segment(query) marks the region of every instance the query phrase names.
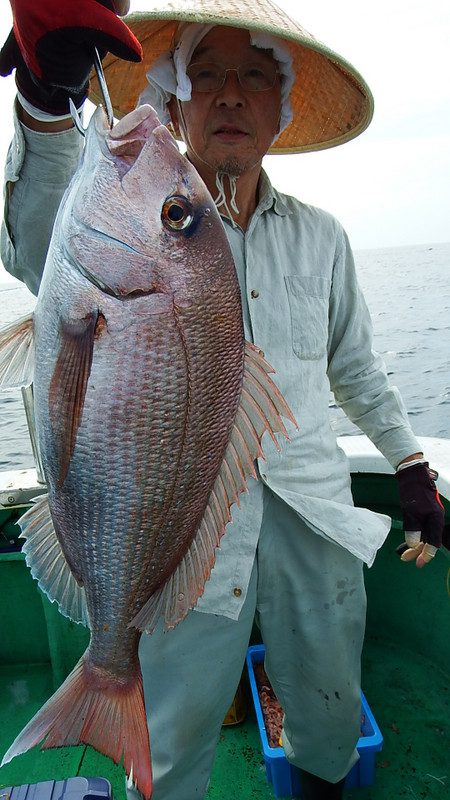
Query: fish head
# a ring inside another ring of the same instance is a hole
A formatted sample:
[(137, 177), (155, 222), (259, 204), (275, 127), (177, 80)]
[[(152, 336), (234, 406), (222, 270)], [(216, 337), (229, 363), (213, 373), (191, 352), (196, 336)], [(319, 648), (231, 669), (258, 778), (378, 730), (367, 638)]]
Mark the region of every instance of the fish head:
[(174, 139), (150, 105), (143, 105), (128, 114), (110, 130), (103, 108), (99, 107), (93, 115), (88, 126), (84, 156), (65, 199), (61, 225), (61, 235), (66, 257), (75, 268), (102, 291), (120, 299), (138, 295), (157, 294), (171, 295), (180, 305), (188, 305), (197, 300), (202, 292), (221, 290), (231, 280), (236, 281), (234, 262), (220, 217), (209, 192), (195, 169), (180, 152)]

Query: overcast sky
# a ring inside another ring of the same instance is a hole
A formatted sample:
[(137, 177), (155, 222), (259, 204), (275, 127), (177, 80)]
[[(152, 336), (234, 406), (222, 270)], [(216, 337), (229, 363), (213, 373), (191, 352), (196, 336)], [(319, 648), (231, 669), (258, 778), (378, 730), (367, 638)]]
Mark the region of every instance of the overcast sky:
[[(380, 0), (370, 3), (364, 0), (279, 0), (278, 4), (299, 21), (304, 27), (353, 64), (367, 81), (375, 97), (375, 116), (368, 130), (352, 142), (318, 153), (266, 157), (265, 166), (277, 188), (326, 209), (336, 215), (347, 229), (353, 245), (356, 249), (450, 241), (450, 3), (446, 0)], [(11, 108), (14, 92), (14, 79), (0, 79), (1, 124), (0, 129), (0, 160), (3, 164), (12, 129)], [(10, 5), (3, 1), (0, 28), (2, 42), (6, 38), (10, 25)], [(146, 0), (132, 0), (132, 10), (145, 9)]]

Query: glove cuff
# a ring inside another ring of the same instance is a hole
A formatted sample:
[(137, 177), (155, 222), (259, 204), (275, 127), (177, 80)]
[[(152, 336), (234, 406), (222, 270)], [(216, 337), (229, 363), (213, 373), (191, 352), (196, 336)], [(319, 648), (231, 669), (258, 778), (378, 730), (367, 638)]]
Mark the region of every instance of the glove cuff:
[(18, 67), (16, 70), (16, 85), (21, 100), (25, 100), (24, 107), (31, 115), (36, 117), (36, 113), (31, 113), (25, 104), (29, 104), (33, 109), (58, 118), (70, 116), (69, 101), (69, 97), (71, 97), (77, 109), (80, 109), (87, 97), (89, 85), (87, 82), (80, 92), (70, 93), (65, 89), (47, 86), (42, 83), (32, 79), (31, 75)]
[(409, 461), (401, 463), (397, 468), (396, 472), (398, 473), (404, 470), (413, 466), (421, 464), (429, 466), (428, 465), (428, 463), (425, 458), (420, 458)]
[(23, 96), (19, 90), (17, 90), (17, 98), (21, 106), (31, 117), (40, 122), (48, 123), (57, 122), (71, 118), (72, 116), (70, 112), (67, 113), (53, 114), (37, 107), (31, 103)]

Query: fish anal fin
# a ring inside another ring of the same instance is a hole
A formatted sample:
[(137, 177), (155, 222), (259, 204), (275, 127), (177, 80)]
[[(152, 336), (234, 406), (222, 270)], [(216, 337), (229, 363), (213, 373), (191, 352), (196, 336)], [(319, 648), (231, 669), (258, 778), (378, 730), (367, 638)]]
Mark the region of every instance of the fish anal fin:
[(43, 741), (42, 749), (65, 746), (73, 746), (81, 743), (89, 744), (118, 764), (122, 757), (126, 773), (132, 773), (134, 782), (146, 800), (150, 800), (152, 789), (152, 781), (149, 739), (143, 693), (142, 678), (139, 670), (122, 681), (105, 670), (91, 664), (87, 651), (58, 690), (45, 704), (19, 734), (3, 758), (1, 767), (17, 755), (27, 751)]
[(33, 381), (34, 369), (33, 314), (28, 314), (12, 323), (0, 331), (0, 388), (7, 389), (18, 388), (30, 385)]
[[(211, 509), (211, 504), (216, 506), (219, 502), (213, 490), (204, 517), (186, 554), (174, 572), (163, 586), (154, 593), (138, 613), (131, 621), (129, 625), (147, 633), (152, 633), (160, 617), (164, 620), (165, 627), (169, 629), (174, 628), (187, 614), (203, 593), (206, 582), (210, 576), (215, 560), (215, 551), (218, 546), (226, 525), (218, 521)], [(227, 512), (227, 522), (232, 518), (228, 507)]]
[(60, 346), (59, 353), (49, 388), (49, 410), (52, 427), (55, 434), (56, 448), (59, 466), (58, 486), (62, 486), (65, 480), (76, 441), (77, 432), (81, 421), (88, 382), (92, 363), (94, 342), (98, 317), (98, 313), (93, 313), (75, 322), (62, 321), (60, 325)]
[(71, 569), (68, 563), (56, 534), (49, 508), (47, 494), (35, 499), (30, 509), (20, 518), (21, 538), (25, 538), (22, 550), (31, 573), (41, 589), (51, 601), (55, 601), (58, 605), (60, 612), (74, 621), (89, 626), (89, 619), (84, 588), (80, 584), (80, 580)]
[(298, 426), (289, 407), (269, 375), (273, 370), (253, 345), (246, 343), (244, 377), (240, 404), (237, 410), (222, 464), (211, 492), (205, 513), (187, 553), (167, 582), (152, 596), (129, 624), (149, 634), (153, 631), (161, 615), (167, 628), (174, 628), (195, 605), (204, 590), (205, 583), (209, 578), (215, 562), (215, 552), (231, 518), (231, 506), (238, 501), (239, 494), (247, 490), (247, 477), (257, 477), (254, 463), (256, 459), (264, 456), (261, 440), (266, 430), (278, 446), (275, 433), (280, 433), (288, 439), (288, 434), (282, 420), (283, 416)]

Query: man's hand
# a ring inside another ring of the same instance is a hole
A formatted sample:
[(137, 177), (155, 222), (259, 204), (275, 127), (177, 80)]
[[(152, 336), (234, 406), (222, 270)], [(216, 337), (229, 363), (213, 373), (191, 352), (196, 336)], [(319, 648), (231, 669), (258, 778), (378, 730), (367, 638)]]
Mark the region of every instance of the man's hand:
[(123, 59), (138, 62), (142, 57), (142, 49), (136, 37), (117, 15), (128, 10), (129, 0), (10, 0), (13, 14), (13, 28), (0, 53), (0, 75), (8, 75), (16, 68), (16, 81), (19, 91), (33, 106), (55, 115), (63, 115), (69, 112), (69, 96), (78, 108), (87, 96), (89, 75), (93, 64), (93, 51), (96, 46), (102, 58), (109, 51)]
[(397, 550), (403, 561), (410, 561), (415, 560), (417, 567), (422, 567), (433, 558), (437, 550), (442, 544), (445, 516), (444, 509), (439, 496), (435, 481), (438, 476), (434, 470), (430, 469), (428, 463), (412, 463), (410, 467), (407, 462), (396, 473), (399, 488), (400, 500), (400, 506), (403, 516), (405, 536), (405, 542)]

